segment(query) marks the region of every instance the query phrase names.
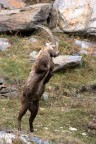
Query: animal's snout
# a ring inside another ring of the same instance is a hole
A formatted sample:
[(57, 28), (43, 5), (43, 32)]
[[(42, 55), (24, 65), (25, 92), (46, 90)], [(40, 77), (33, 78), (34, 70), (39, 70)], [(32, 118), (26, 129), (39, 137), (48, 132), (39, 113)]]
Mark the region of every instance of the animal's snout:
[(57, 57), (59, 55), (59, 51), (57, 51), (56, 54)]
[(57, 57), (59, 55), (59, 51), (53, 54), (55, 55), (52, 57)]

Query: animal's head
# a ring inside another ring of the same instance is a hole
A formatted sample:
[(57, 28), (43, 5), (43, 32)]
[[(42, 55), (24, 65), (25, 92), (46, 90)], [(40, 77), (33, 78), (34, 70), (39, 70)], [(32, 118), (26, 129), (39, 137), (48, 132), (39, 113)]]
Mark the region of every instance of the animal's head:
[(51, 41), (50, 43), (46, 43), (47, 48), (46, 48), (48, 51), (51, 57), (55, 57), (59, 55), (58, 44), (58, 42), (52, 43)]
[(59, 55), (59, 53), (58, 49), (59, 45), (56, 39), (50, 29), (42, 25), (35, 25), (35, 28), (39, 28), (38, 27), (43, 29), (48, 33), (51, 40), (51, 42), (50, 43), (46, 43), (46, 44), (48, 51), (52, 57), (55, 57)]

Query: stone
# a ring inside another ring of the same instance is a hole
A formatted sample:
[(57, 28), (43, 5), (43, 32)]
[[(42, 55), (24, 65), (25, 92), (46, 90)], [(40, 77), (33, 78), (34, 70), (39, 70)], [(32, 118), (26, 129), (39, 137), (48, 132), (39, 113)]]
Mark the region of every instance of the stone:
[(44, 101), (48, 101), (48, 93), (46, 92), (44, 92), (42, 96), (42, 98)]
[(31, 143), (42, 144), (40, 143), (45, 144), (51, 144), (51, 142), (46, 140), (44, 140), (32, 135), (31, 137), (28, 135), (24, 134), (20, 134), (19, 133), (18, 138), (16, 134), (12, 132), (0, 131), (0, 144), (6, 144), (4, 143), (9, 144), (17, 143), (16, 142), (17, 139), (20, 143), (21, 144), (33, 144)]
[(4, 79), (2, 78), (0, 78), (0, 84), (1, 86), (4, 82)]
[(60, 70), (67, 69), (78, 65), (82, 65), (83, 59), (82, 61), (82, 56), (78, 56), (64, 55), (59, 55), (58, 57), (54, 58), (53, 59), (54, 64), (55, 62), (55, 67), (54, 72), (56, 72)]
[(1, 84), (0, 87), (0, 92), (1, 94), (1, 90), (7, 87), (3, 84)]
[(88, 135), (84, 132), (81, 134), (84, 136)]
[(40, 4), (42, 3), (38, 4), (32, 5), (22, 8), (18, 9), (6, 10), (0, 11), (0, 33), (5, 32), (20, 31), (20, 30), (23, 31), (27, 31), (34, 30), (34, 28), (36, 25), (37, 24), (44, 24), (46, 21), (48, 17), (50, 12), (51, 12), (52, 4), (48, 3), (46, 3)]
[(35, 43), (39, 41), (35, 38), (33, 37), (32, 37), (27, 41), (30, 43)]
[(0, 51), (4, 51), (8, 49), (10, 46), (11, 48), (11, 45), (8, 39), (4, 38), (0, 38)]
[(72, 127), (69, 127), (69, 130), (73, 131), (77, 131), (77, 129)]
[[(16, 98), (19, 97), (20, 93), (18, 89), (14, 87), (5, 87), (7, 86), (3, 87), (5, 86), (1, 87), (0, 92), (1, 96), (6, 97), (12, 98)], [(2, 85), (1, 84), (1, 86), (2, 86)]]
[(93, 43), (86, 41), (76, 40), (75, 43), (82, 48), (88, 49), (89, 48), (93, 46)]
[(34, 51), (30, 53), (30, 59), (32, 62), (36, 59), (38, 52), (36, 51)]
[(47, 1), (43, 0), (22, 0), (28, 5), (30, 5), (38, 3), (46, 3), (44, 2), (48, 3), (53, 1), (55, 0), (45, 0)]
[(0, 6), (1, 8), (0, 9), (12, 9), (21, 8), (25, 7), (26, 4), (21, 0), (0, 0)]
[(54, 27), (59, 26), (62, 31), (65, 32), (69, 32), (67, 33), (72, 32), (70, 33), (74, 32), (77, 32), (81, 34), (85, 34), (96, 35), (96, 0), (78, 0), (78, 3), (77, 0), (55, 0), (54, 5), (53, 3), (52, 13), (52, 17), (50, 21), (50, 27)]
[(89, 55), (87, 54), (92, 55), (96, 55), (96, 44), (91, 42), (86, 41), (76, 40), (75, 43), (77, 45), (81, 48), (79, 52), (78, 53), (78, 54), (82, 54)]
[(12, 92), (1, 94), (1, 96), (8, 98), (13, 98), (11, 99), (15, 98), (18, 98), (20, 95), (20, 93), (16, 91), (13, 92)]
[[(64, 69), (64, 70), (70, 68), (80, 65), (82, 65), (83, 62), (82, 57), (83, 56), (77, 56), (79, 55), (74, 56), (70, 55), (59, 55), (58, 57), (54, 58), (53, 57), (53, 61), (55, 65), (54, 72), (53, 70), (54, 73)], [(34, 62), (36, 58), (37, 55), (36, 54), (33, 58), (33, 60), (31, 57), (31, 62)]]

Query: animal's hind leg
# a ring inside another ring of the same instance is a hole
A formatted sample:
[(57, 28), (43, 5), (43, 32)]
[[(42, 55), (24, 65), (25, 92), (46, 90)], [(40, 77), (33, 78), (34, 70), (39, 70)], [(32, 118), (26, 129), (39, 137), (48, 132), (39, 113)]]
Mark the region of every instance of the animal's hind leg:
[(18, 118), (18, 130), (21, 130), (21, 120), (23, 116), (24, 116), (28, 108), (28, 104), (24, 103), (25, 104), (22, 104), (21, 110), (20, 110)]
[(30, 103), (29, 111), (31, 112), (30, 119), (29, 117), (29, 122), (30, 132), (34, 132), (33, 123), (34, 120), (38, 112), (39, 106), (39, 101), (34, 101)]

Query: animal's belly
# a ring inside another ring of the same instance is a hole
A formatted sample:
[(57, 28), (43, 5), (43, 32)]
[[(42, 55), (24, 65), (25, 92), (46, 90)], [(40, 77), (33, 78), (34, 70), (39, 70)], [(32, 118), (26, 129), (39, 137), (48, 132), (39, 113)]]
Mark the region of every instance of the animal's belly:
[(23, 89), (23, 96), (24, 96), (26, 100), (31, 101), (35, 101), (40, 100), (40, 99), (44, 92), (45, 87), (42, 83), (42, 85), (38, 84), (39, 85), (33, 88), (32, 86), (32, 88), (30, 87), (31, 88), (27, 87), (24, 91)]

